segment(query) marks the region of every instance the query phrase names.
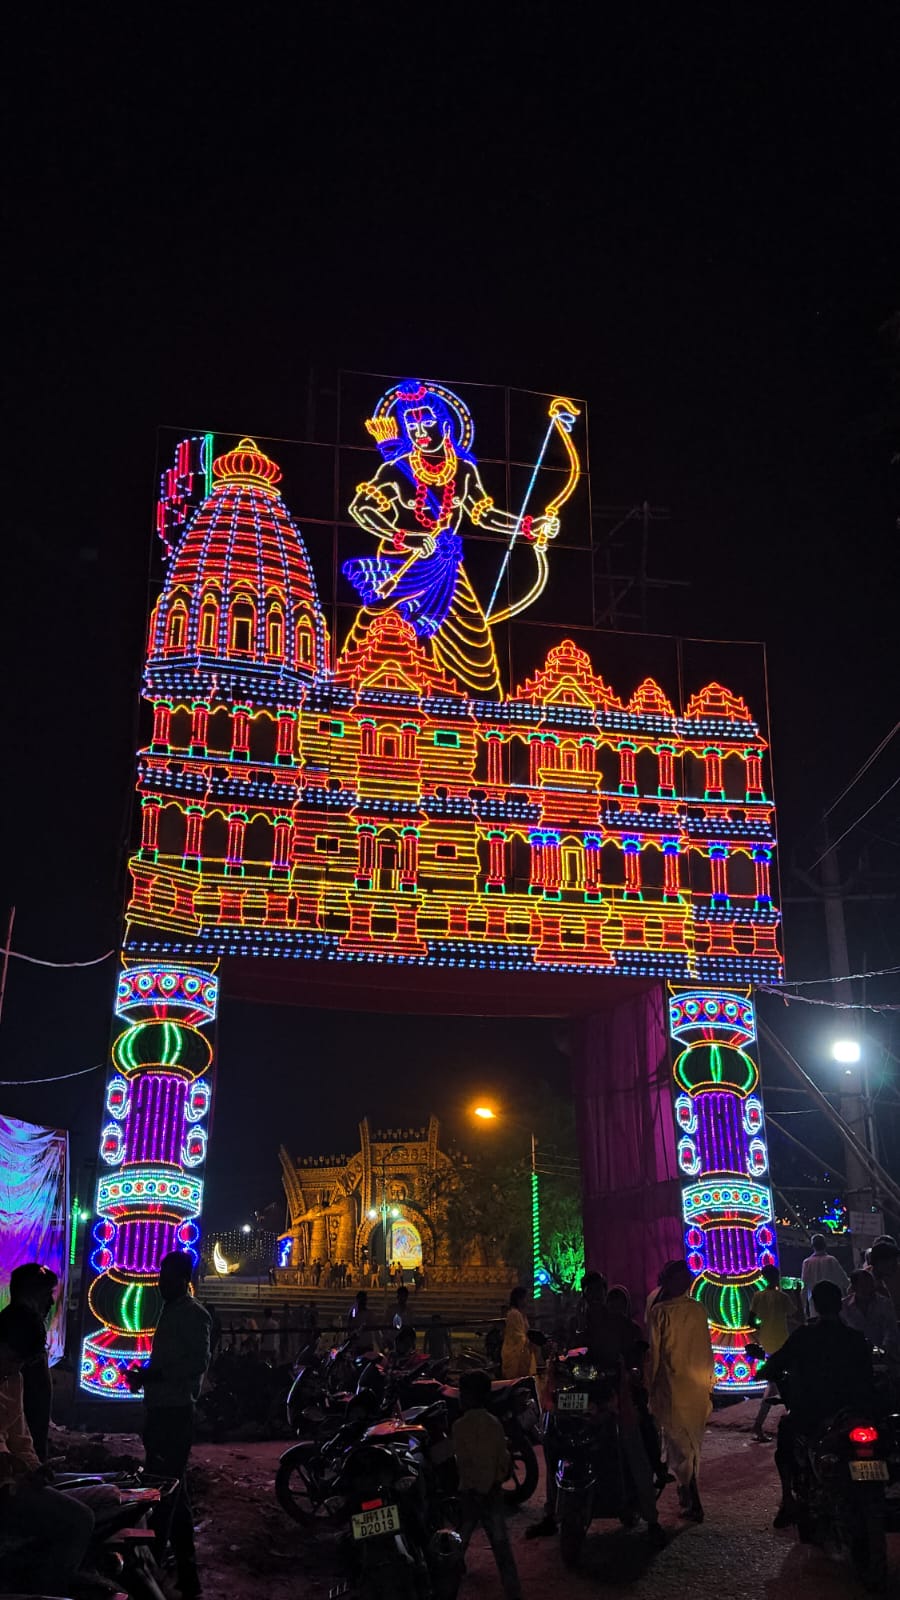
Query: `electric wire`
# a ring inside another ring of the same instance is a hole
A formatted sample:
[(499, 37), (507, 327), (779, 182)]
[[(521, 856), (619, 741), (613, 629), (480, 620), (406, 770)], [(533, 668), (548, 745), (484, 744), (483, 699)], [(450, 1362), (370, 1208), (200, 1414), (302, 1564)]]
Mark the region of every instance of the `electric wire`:
[(31, 1078), (19, 1080), (0, 1080), (0, 1086), (14, 1086), (37, 1085), (47, 1083), (53, 1083), (79, 1077), (102, 1069), (104, 1063), (98, 1063), (93, 1066), (74, 1072), (58, 1075), (39, 1078)]
[(900, 729), (900, 721), (898, 721), (863, 764), (858, 771), (824, 813), (826, 818), (832, 813), (844, 798), (869, 769)]
[(829, 852), (834, 849), (874, 810), (878, 807), (881, 803), (900, 783), (900, 774), (893, 781), (860, 816), (841, 833), (838, 838), (826, 847), (806, 871), (811, 871), (815, 869)]
[(0, 956), (6, 956), (31, 964), (49, 968), (63, 969), (84, 968), (96, 966), (110, 959), (116, 953), (113, 948), (100, 956), (89, 960), (61, 962), (35, 957), (13, 949), (0, 947)]

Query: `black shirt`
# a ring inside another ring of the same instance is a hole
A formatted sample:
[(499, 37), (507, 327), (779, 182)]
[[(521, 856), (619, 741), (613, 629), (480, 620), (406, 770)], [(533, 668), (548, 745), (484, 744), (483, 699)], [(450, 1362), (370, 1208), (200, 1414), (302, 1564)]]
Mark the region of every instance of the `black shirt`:
[(628, 1368), (640, 1360), (640, 1331), (633, 1321), (620, 1313), (608, 1310), (605, 1305), (587, 1302), (584, 1319), (586, 1342), (591, 1360), (602, 1370), (609, 1371), (618, 1367), (620, 1358)]
[(778, 1381), (787, 1374), (785, 1401), (799, 1427), (814, 1427), (843, 1409), (870, 1409), (872, 1402), (873, 1378), (871, 1355), (865, 1337), (836, 1318), (815, 1320), (791, 1333), (782, 1347), (770, 1357), (760, 1369), (761, 1378)]

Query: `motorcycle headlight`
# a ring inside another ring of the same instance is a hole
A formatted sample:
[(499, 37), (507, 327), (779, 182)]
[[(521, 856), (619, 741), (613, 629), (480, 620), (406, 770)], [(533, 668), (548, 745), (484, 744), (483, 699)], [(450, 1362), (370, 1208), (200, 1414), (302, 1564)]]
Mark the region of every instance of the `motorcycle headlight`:
[(578, 1381), (596, 1381), (600, 1376), (598, 1368), (591, 1364), (579, 1363), (574, 1365), (571, 1369), (572, 1376)]

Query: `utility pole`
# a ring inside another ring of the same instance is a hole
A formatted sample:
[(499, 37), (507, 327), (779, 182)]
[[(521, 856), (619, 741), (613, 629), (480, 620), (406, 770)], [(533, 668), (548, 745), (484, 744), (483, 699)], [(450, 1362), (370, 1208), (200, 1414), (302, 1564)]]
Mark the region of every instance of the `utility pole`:
[[(842, 1063), (843, 1076), (840, 1086), (840, 1114), (857, 1141), (869, 1150), (868, 1079), (864, 1041), (858, 1013), (849, 1010), (843, 1014), (846, 1019), (843, 1028), (847, 1038), (858, 1045), (858, 1060)], [(824, 842), (827, 848), (821, 862), (821, 875), (826, 934), (830, 971), (833, 980), (850, 977), (850, 967), (839, 866), (835, 848), (830, 843), (827, 820), (823, 820)], [(862, 1248), (872, 1243), (880, 1229), (873, 1211), (874, 1196), (870, 1176), (851, 1145), (844, 1146), (847, 1178), (846, 1203), (855, 1240)], [(852, 984), (835, 982), (833, 986), (834, 1000), (844, 1002), (853, 1000)]]

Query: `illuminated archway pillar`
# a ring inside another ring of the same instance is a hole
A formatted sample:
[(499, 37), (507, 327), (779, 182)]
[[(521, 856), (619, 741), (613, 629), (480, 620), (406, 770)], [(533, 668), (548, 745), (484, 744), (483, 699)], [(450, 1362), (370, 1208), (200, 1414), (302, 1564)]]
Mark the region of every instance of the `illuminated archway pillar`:
[(182, 1249), (198, 1260), (208, 1116), (211, 1102), (213, 1045), (208, 1035), (217, 1013), (218, 981), (213, 971), (192, 965), (153, 962), (125, 966), (120, 974), (115, 1010), (121, 1025), (112, 1044), (112, 1067), (107, 1083), (94, 1223), (91, 1242), (88, 1305), (94, 1326), (83, 1340), (81, 1385), (92, 1394), (131, 1399), (124, 1372), (134, 1361), (146, 1361), (161, 1304), (155, 1285), (159, 1261), (169, 1250)]
[(682, 1202), (686, 1256), (695, 1278), (693, 1294), (703, 1303), (709, 1316), (716, 1361), (717, 1390), (737, 1393), (759, 1387), (755, 1361), (746, 1355), (746, 1345), (756, 1336), (748, 1314), (751, 1295), (762, 1285), (761, 1269), (777, 1261), (777, 1247), (763, 1109), (755, 1050), (757, 1029), (750, 989), (669, 985), (669, 1030), (677, 1049), (674, 1065), (678, 1163), (683, 1175)]

